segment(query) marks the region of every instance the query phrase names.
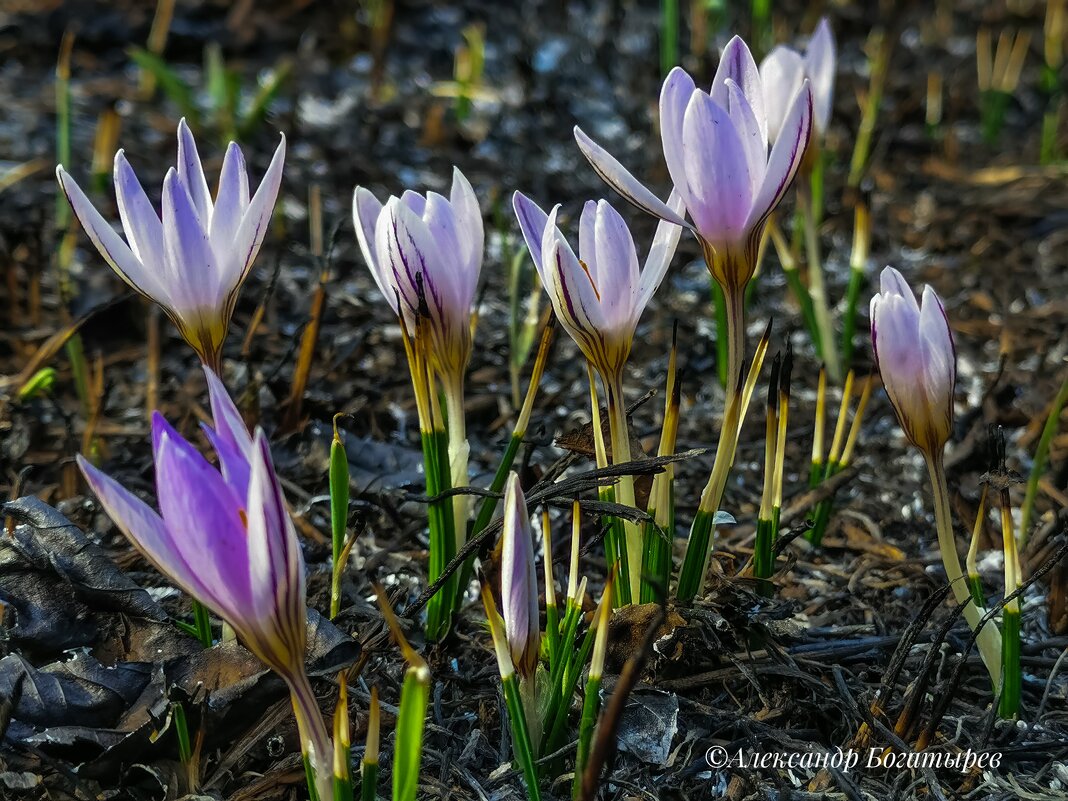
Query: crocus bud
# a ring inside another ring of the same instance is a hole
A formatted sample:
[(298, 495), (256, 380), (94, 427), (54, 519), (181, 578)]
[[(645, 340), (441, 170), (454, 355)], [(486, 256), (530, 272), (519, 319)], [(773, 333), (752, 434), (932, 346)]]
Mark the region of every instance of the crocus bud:
[(816, 138), (821, 139), (825, 135), (831, 116), (836, 66), (836, 51), (834, 38), (827, 18), (822, 18), (813, 33), (804, 55), (789, 46), (779, 45), (773, 48), (761, 63), (759, 71), (764, 92), (764, 104), (767, 114), (767, 129), (769, 142), (774, 143), (783, 127), (787, 111), (799, 93), (807, 77), (812, 91), (813, 121)]
[(254, 196), (250, 197), (247, 172), (242, 154), (236, 143), (230, 143), (225, 154), (216, 196), (213, 202), (193, 137), (184, 119), (178, 125), (178, 165), (169, 169), (163, 183), (161, 220), (121, 149), (115, 156), (114, 181), (119, 213), (126, 241), (114, 231), (62, 165), (57, 166), (57, 177), (76, 216), (103, 258), (130, 287), (159, 305), (205, 364), (217, 370), (223, 344), (241, 286), (250, 271), (265, 236), (279, 190), (285, 154), (284, 135)]
[[(604, 375), (617, 375), (629, 355), (636, 326), (641, 314), (662, 281), (675, 251), (682, 230), (677, 224), (661, 221), (644, 267), (640, 272), (634, 241), (623, 218), (604, 200), (585, 203), (579, 222), (579, 255), (574, 252), (556, 225), (559, 205), (549, 215), (519, 191), (513, 195), (513, 206), (529, 250), (558, 318), (588, 360)], [(673, 198), (672, 202), (681, 210), (681, 202)]]
[(539, 602), (532, 532), (529, 514), (517, 474), (510, 472), (505, 488), (502, 539), (502, 566), (501, 583), (502, 613), (506, 637), (512, 661), (522, 678), (533, 677), (538, 661), (541, 635), (540, 630)]
[(709, 93), (697, 88), (692, 78), (682, 68), (674, 68), (663, 83), (660, 99), (660, 119), (664, 156), (675, 189), (693, 223), (688, 225), (680, 215), (641, 184), (623, 166), (578, 128), (574, 131), (580, 148), (602, 178), (632, 203), (656, 217), (692, 228), (702, 242), (713, 277), (728, 291), (744, 287), (755, 271), (757, 251), (766, 221), (785, 194), (801, 162), (812, 131), (812, 95), (806, 83), (789, 105), (770, 155), (768, 149), (768, 124), (761, 78), (749, 49), (737, 36), (726, 46)]
[(409, 330), (414, 332), (422, 299), (430, 321), (428, 352), (439, 368), (451, 374), (463, 371), (469, 359), (471, 347), (471, 316), (483, 257), (484, 239), (483, 223), (478, 201), (470, 184), (459, 170), (454, 167), (450, 198), (431, 191), (424, 196), (411, 191), (392, 197), (383, 205), (364, 187), (356, 187), (353, 200), (353, 220), (361, 250), (376, 283), (395, 313), (402, 315)]
[(951, 435), (953, 416), (953, 394), (955, 383), (955, 349), (944, 306), (935, 292), (928, 286), (924, 287), (921, 303), (917, 303), (912, 290), (898, 271), (888, 266), (880, 274), (880, 292), (872, 298), (870, 308), (872, 346), (884, 385), (902, 428), (910, 440), (927, 454), (939, 455)]

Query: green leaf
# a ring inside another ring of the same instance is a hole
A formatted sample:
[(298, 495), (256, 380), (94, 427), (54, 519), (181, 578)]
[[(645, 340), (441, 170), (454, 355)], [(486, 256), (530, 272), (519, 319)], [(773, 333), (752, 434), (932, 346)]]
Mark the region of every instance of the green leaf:
[(199, 115), (194, 99), (194, 93), (191, 87), (161, 58), (140, 47), (130, 47), (127, 52), (131, 59), (142, 69), (150, 73), (154, 77), (166, 96), (177, 105), (182, 115), (186, 117), (190, 125), (195, 127), (198, 122)]

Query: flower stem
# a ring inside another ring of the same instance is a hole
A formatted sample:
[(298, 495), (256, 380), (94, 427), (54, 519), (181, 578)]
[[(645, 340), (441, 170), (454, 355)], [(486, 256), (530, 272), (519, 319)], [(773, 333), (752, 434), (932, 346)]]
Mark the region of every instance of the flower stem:
[(804, 224), (808, 272), (809, 294), (812, 300), (816, 324), (819, 332), (820, 353), (832, 381), (836, 383), (841, 380), (841, 371), (839, 355), (836, 346), (824, 279), (819, 243), (816, 213), (811, 190), (802, 184), (797, 193), (799, 206), (801, 207)]
[[(609, 417), (612, 457), (612, 463), (616, 465), (631, 462), (630, 434), (626, 416), (621, 373), (609, 374), (602, 374), (601, 379), (606, 395)], [(625, 577), (630, 587), (630, 597), (634, 599), (639, 598), (642, 560), (642, 532), (633, 521), (624, 521), (623, 526), (629, 576)], [(636, 506), (633, 475), (624, 475), (619, 478), (616, 493), (617, 503), (634, 508)]]
[[(468, 468), (469, 452), (466, 430), (463, 378), (462, 374), (442, 377), (446, 408), (448, 431), (448, 453), (452, 488), (467, 487), (469, 483), (469, 472)], [(461, 494), (453, 497), (455, 547), (458, 551), (466, 541), (468, 508), (470, 496)]]
[[(949, 493), (942, 453), (924, 453), (933, 491), (937, 534), (942, 561), (957, 604), (968, 602), (964, 609), (964, 616), (974, 632), (986, 610), (977, 606), (971, 598), (970, 590), (961, 567), (954, 537)], [(982, 629), (977, 638), (977, 645), (996, 692), (1001, 682), (1001, 636), (993, 622), (988, 622)]]
[(315, 696), (306, 673), (301, 669), (294, 675), (286, 678), (297, 723), (302, 752), (306, 764), (310, 769), (314, 782), (309, 788), (322, 801), (330, 801), (333, 797), (333, 778), (332, 767), (333, 747)]

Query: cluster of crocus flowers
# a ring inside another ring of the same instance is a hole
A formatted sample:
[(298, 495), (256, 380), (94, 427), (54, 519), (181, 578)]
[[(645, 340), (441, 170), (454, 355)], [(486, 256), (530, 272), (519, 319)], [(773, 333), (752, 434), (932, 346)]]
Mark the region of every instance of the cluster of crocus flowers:
[(692, 77), (679, 67), (672, 70), (663, 84), (660, 99), (660, 123), (664, 156), (676, 196), (680, 199), (691, 222), (649, 190), (606, 151), (578, 128), (574, 130), (579, 147), (601, 177), (634, 205), (655, 216), (693, 230), (701, 244), (709, 271), (723, 290), (727, 303), (728, 359), (728, 390), (739, 374), (744, 353), (744, 290), (756, 270), (760, 243), (767, 220), (786, 193), (802, 161), (811, 136), (813, 96), (806, 80), (787, 108), (771, 151), (763, 84), (757, 65), (744, 41), (735, 36), (726, 47), (709, 92), (697, 88)]
[(205, 364), (217, 371), (220, 365), (221, 352), (241, 286), (250, 271), (268, 228), (279, 190), (285, 154), (285, 138), (280, 143), (255, 194), (250, 196), (248, 176), (242, 152), (234, 142), (226, 149), (215, 199), (211, 196), (192, 133), (183, 119), (179, 124), (177, 166), (169, 168), (163, 182), (161, 214), (157, 212), (121, 149), (114, 158), (114, 183), (118, 208), (126, 240), (117, 234), (62, 165), (57, 167), (57, 176), (71, 206), (93, 244), (116, 273), (134, 290), (159, 305)]
[[(660, 222), (643, 269), (639, 269), (636, 245), (624, 219), (606, 200), (586, 202), (579, 219), (578, 255), (557, 226), (559, 204), (549, 214), (520, 192), (514, 193), (513, 206), (529, 250), (558, 319), (600, 378), (609, 409), (612, 461), (619, 465), (631, 460), (623, 387), (623, 370), (629, 356), (637, 322), (666, 273), (676, 249), (682, 228), (670, 221)], [(639, 598), (642, 558), (642, 533), (635, 524), (627, 523), (624, 533), (630, 597)], [(633, 478), (623, 475), (618, 486), (618, 499), (623, 505), (635, 506)], [(672, 198), (676, 216), (681, 210), (681, 200)]]
[[(353, 221), (362, 253), (375, 281), (402, 326), (418, 409), (429, 495), (468, 485), (468, 449), (464, 404), (464, 378), (471, 351), (475, 295), (483, 259), (484, 231), (479, 203), (467, 178), (454, 168), (449, 198), (434, 191), (422, 195), (409, 190), (381, 204), (367, 188), (356, 187), (353, 199)], [(431, 504), (431, 580), (435, 581), (467, 537), (468, 496), (457, 494), (452, 501), (452, 521), (444, 521)], [(443, 637), (460, 591), (456, 580), (428, 607), (430, 637)], [(445, 398), (445, 415), (438, 407), (438, 387)]]
[(250, 435), (233, 403), (215, 374), (205, 367), (215, 427), (204, 427), (220, 463), (216, 469), (157, 412), (152, 417), (152, 435), (159, 513), (79, 455), (78, 462), (86, 480), (113, 521), (145, 558), (192, 598), (217, 613), (233, 630), (240, 641), (258, 658), (285, 681), (290, 691), (305, 758), (314, 774), (321, 800), (331, 799), (333, 748), (305, 669), (304, 658), (307, 643), (305, 574), (302, 552), (262, 429)]
[[(930, 286), (925, 287), (919, 303), (902, 275), (893, 267), (886, 267), (881, 274), (880, 291), (872, 298), (870, 309), (872, 346), (884, 386), (904, 433), (924, 457), (933, 487), (938, 540), (943, 564), (957, 602), (964, 603), (969, 600), (969, 585), (963, 574), (954, 536), (950, 499), (944, 464), (944, 450), (952, 432), (956, 361), (954, 343), (942, 301)], [(978, 634), (978, 646), (995, 688), (999, 687), (1001, 675), (1001, 638), (995, 626), (988, 622)], [(986, 610), (973, 601), (965, 606), (964, 615), (974, 631)]]

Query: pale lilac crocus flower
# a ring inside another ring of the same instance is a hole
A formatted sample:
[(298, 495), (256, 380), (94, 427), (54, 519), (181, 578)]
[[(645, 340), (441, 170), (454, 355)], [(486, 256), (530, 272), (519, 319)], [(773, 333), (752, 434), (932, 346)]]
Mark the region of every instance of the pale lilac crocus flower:
[[(644, 266), (640, 271), (635, 243), (624, 220), (606, 200), (585, 203), (579, 222), (579, 249), (577, 255), (557, 226), (558, 204), (549, 215), (519, 191), (513, 195), (513, 207), (542, 283), (551, 300), (555, 314), (599, 376), (605, 392), (609, 414), (613, 464), (630, 462), (631, 454), (622, 379), (638, 320), (664, 277), (676, 249), (682, 228), (674, 223), (661, 220)], [(641, 575), (641, 531), (631, 522), (624, 523), (631, 595), (637, 599)], [(633, 476), (621, 476), (617, 489), (618, 499), (624, 505), (635, 506)], [(673, 194), (668, 208), (681, 214), (681, 199)]]
[[(880, 275), (880, 291), (871, 300), (870, 310), (872, 346), (885, 389), (905, 434), (924, 456), (933, 490), (937, 533), (941, 557), (957, 603), (969, 602), (970, 592), (961, 567), (955, 539), (948, 484), (944, 463), (944, 450), (952, 432), (954, 391), (956, 375), (956, 354), (948, 320), (942, 301), (928, 285), (924, 287), (921, 302), (917, 302), (910, 286), (896, 269), (887, 266)], [(1001, 636), (994, 624), (989, 622), (979, 633), (977, 644), (995, 689), (999, 687), (1001, 676)], [(986, 611), (974, 603), (966, 603), (964, 615), (974, 631)]]
[[(381, 204), (367, 188), (356, 187), (353, 198), (353, 219), (359, 245), (378, 288), (415, 340), (440, 380), (447, 407), (450, 470), (453, 487), (467, 486), (469, 480), (468, 457), (464, 404), (464, 376), (471, 352), (475, 294), (480, 274), (484, 248), (484, 230), (480, 207), (471, 185), (459, 169), (454, 167), (449, 197), (432, 191), (422, 195), (410, 190)], [(469, 497), (459, 494), (453, 501), (457, 548), (465, 541)]]
[(804, 54), (787, 45), (776, 45), (761, 62), (759, 70), (764, 93), (769, 142), (774, 143), (783, 127), (786, 114), (807, 77), (811, 87), (815, 135), (812, 141), (821, 141), (825, 135), (832, 113), (836, 66), (836, 47), (829, 21), (822, 17), (810, 38)]
[(682, 229), (678, 225), (661, 221), (643, 269), (639, 270), (637, 250), (628, 226), (620, 214), (605, 200), (585, 202), (580, 218), (577, 256), (557, 226), (560, 205), (555, 206), (549, 215), (518, 190), (513, 196), (513, 207), (543, 286), (549, 295), (556, 315), (589, 362), (604, 376), (620, 374), (629, 355), (636, 327), (641, 315), (665, 276), (677, 246)]
[(709, 92), (697, 88), (692, 78), (681, 68), (674, 68), (663, 83), (660, 99), (660, 124), (665, 161), (676, 193), (682, 202), (690, 222), (641, 183), (611, 155), (576, 126), (575, 134), (579, 147), (601, 177), (635, 206), (657, 217), (690, 228), (700, 240), (709, 272), (723, 289), (728, 305), (727, 324), (729, 344), (728, 388), (735, 384), (744, 356), (744, 289), (755, 272), (760, 244), (768, 218), (785, 195), (801, 163), (812, 132), (812, 93), (806, 82), (789, 107), (774, 145), (768, 149), (768, 125), (761, 77), (749, 49), (739, 37), (734, 37), (725, 49)]
[(285, 155), (284, 135), (255, 194), (250, 197), (247, 169), (240, 148), (231, 141), (224, 156), (216, 197), (212, 199), (193, 137), (184, 119), (179, 122), (177, 167), (169, 168), (163, 182), (161, 217), (148, 197), (122, 150), (114, 156), (114, 183), (119, 214), (126, 240), (117, 234), (61, 164), (57, 168), (57, 178), (77, 218), (103, 258), (129, 287), (159, 305), (205, 364), (219, 371), (221, 352), (240, 289), (250, 271), (267, 232), (279, 190)]
[(501, 609), (506, 637), (514, 666), (524, 681), (533, 678), (538, 663), (541, 638), (538, 588), (532, 529), (524, 494), (520, 485), (518, 476), (514, 471), (509, 473), (504, 492), (503, 526), (501, 538)]
[(956, 376), (954, 343), (943, 304), (938, 296), (929, 286), (924, 286), (920, 304), (900, 272), (888, 266), (880, 274), (880, 292), (872, 297), (870, 307), (872, 346), (883, 383), (903, 429), (910, 441), (926, 453), (941, 452), (951, 435), (953, 416), (953, 394)]
[(314, 769), (321, 799), (332, 798), (332, 746), (305, 669), (304, 658), (307, 645), (305, 576), (303, 556), (263, 431), (259, 429), (251, 436), (217, 376), (205, 366), (215, 425), (204, 430), (216, 451), (220, 467), (214, 467), (157, 412), (152, 417), (152, 434), (159, 513), (79, 455), (77, 461), (89, 485), (115, 524), (148, 561), (191, 597), (220, 616), (250, 651), (285, 681), (290, 691), (304, 752)]
[(410, 190), (390, 198), (382, 205), (367, 188), (356, 187), (353, 199), (353, 220), (361, 251), (377, 285), (395, 313), (402, 316), (410, 332), (414, 333), (421, 303), (429, 318), (428, 354), (436, 369), (446, 374), (462, 374), (470, 357), (473, 306), (483, 258), (484, 232), (480, 207), (471, 185), (459, 169), (454, 168), (449, 198), (433, 191), (422, 195)]

